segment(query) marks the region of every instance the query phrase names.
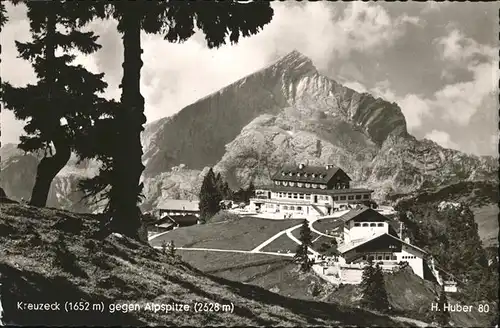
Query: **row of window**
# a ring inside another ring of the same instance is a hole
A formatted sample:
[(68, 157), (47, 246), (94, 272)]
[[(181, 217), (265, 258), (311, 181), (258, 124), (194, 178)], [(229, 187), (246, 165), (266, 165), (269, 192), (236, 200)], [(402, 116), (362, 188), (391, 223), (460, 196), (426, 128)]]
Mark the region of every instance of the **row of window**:
[[(309, 200), (311, 196), (310, 194), (294, 193), (277, 192), (278, 198), (303, 199)], [(369, 199), (371, 195), (367, 194), (363, 194), (365, 195), (360, 195), (338, 196), (333, 196), (333, 201), (346, 200), (354, 200)], [(329, 196), (323, 195), (319, 195), (318, 198), (320, 200), (325, 200), (325, 201), (329, 200)]]
[(283, 208), (283, 210), (290, 210), (294, 211), (295, 210), (300, 211), (302, 210), (302, 206), (290, 206), (284, 205)]
[[(297, 175), (295, 176), (299, 177), (303, 176), (304, 177), (309, 177), (309, 176), (313, 178), (325, 178), (326, 176), (326, 174), (322, 174), (318, 173), (319, 174), (314, 173), (310, 174), (306, 173), (301, 173), (299, 172), (295, 174)], [(288, 173), (282, 172), (282, 176), (287, 176), (285, 175), (291, 176), (295, 175), (291, 172)]]
[(359, 226), (366, 227), (383, 227), (384, 225), (384, 223), (354, 223), (355, 228), (356, 227), (361, 227)]
[[(387, 260), (385, 261), (393, 260), (397, 260), (397, 257), (394, 255), (389, 255), (381, 256), (383, 255), (378, 255), (377, 258), (377, 260), (381, 261), (382, 260)], [(363, 256), (362, 259), (365, 260), (372, 259), (370, 260), (375, 260), (375, 256), (370, 255), (368, 256)]]
[(289, 181), (275, 181), (275, 185), (280, 185), (294, 187), (298, 187), (315, 188), (326, 189), (326, 185), (322, 184), (313, 183), (309, 183)]
[(306, 194), (290, 193), (278, 192), (277, 194), (279, 198), (289, 198), (300, 199), (304, 199), (309, 200), (311, 196), (310, 194)]
[[(366, 194), (362, 195), (351, 195), (347, 196), (347, 200), (354, 200), (354, 199), (358, 200), (365, 199), (369, 199), (370, 197), (370, 195), (369, 194)], [(346, 196), (333, 196), (333, 200), (335, 201), (342, 200), (346, 200)]]
[(418, 257), (414, 256), (404, 256), (401, 258), (406, 259), (415, 259)]

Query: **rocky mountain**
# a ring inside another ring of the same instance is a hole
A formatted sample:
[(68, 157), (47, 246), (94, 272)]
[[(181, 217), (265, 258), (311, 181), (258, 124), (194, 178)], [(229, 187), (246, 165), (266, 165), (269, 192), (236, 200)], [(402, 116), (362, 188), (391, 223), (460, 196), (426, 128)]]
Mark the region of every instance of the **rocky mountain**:
[[(233, 189), (245, 186), (253, 179), (257, 184), (268, 182), (270, 175), (284, 163), (304, 163), (323, 165), (327, 163), (334, 163), (344, 169), (353, 179), (356, 185), (374, 188), (378, 199), (383, 199), (390, 193), (406, 193), (422, 188), (428, 188), (461, 181), (496, 180), (498, 164), (493, 158), (479, 157), (444, 148), (429, 140), (418, 140), (408, 133), (404, 116), (398, 105), (365, 93), (360, 93), (343, 86), (320, 73), (309, 58), (295, 51), (270, 65), (186, 107), (175, 115), (148, 124), (143, 134), (144, 155), (145, 209), (153, 208), (159, 199), (169, 197), (195, 198), (206, 168), (212, 166), (226, 178)], [(22, 159), (18, 156), (4, 164), (2, 155), (2, 186), (9, 196), (24, 194), (34, 173), (30, 175), (22, 174), (33, 168), (34, 159)], [(69, 173), (60, 176), (70, 183), (79, 174), (87, 175), (94, 170), (90, 164), (84, 169), (69, 168)], [(52, 195), (64, 194), (63, 183), (54, 182)], [(65, 196), (61, 196), (58, 201), (62, 204)]]

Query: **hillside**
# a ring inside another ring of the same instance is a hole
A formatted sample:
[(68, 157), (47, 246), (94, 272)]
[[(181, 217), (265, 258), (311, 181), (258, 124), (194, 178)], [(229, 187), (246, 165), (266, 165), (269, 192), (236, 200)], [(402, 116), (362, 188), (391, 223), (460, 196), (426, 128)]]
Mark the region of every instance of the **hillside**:
[[(152, 325), (175, 326), (272, 326), (304, 326), (308, 325), (337, 326), (401, 326), (388, 318), (369, 312), (345, 306), (288, 298), (255, 286), (244, 284), (205, 274), (183, 262), (178, 262), (172, 258), (150, 247), (116, 235), (110, 236), (103, 240), (97, 237), (99, 223), (96, 216), (76, 214), (70, 212), (12, 204), (0, 204), (0, 275), (2, 282), (2, 302), (4, 309), (4, 320), (11, 324), (25, 325), (136, 326)], [(49, 316), (43, 311), (24, 312), (16, 309), (18, 302), (90, 302), (90, 308), (102, 302), (104, 306), (103, 311), (51, 311)], [(191, 305), (195, 302), (215, 302), (234, 305), (234, 310), (208, 313), (172, 311), (168, 313), (148, 311), (145, 307), (148, 302), (163, 304), (182, 303)], [(140, 304), (140, 310), (111, 312), (111, 304)]]
[[(180, 110), (177, 114), (148, 124), (142, 136), (145, 168), (144, 177), (146, 199), (143, 208), (147, 210), (155, 206), (159, 200), (166, 198), (196, 198), (206, 166), (215, 166), (234, 189), (246, 186), (253, 178), (257, 184), (269, 182), (269, 176), (284, 163), (336, 164), (352, 177), (356, 186), (369, 187), (376, 190), (375, 197), (380, 200), (393, 193), (409, 193), (424, 187), (434, 187), (462, 181), (497, 180), (498, 163), (490, 157), (479, 157), (444, 148), (429, 140), (418, 140), (407, 132), (405, 117), (398, 105), (345, 87), (318, 71), (311, 60), (298, 52), (294, 51), (266, 67)], [(20, 160), (23, 155), (3, 155), (14, 151), (10, 147), (8, 151), (2, 151), (2, 173), (0, 184), (11, 198), (28, 197), (34, 180), (34, 169), (36, 162), (33, 158)], [(61, 173), (52, 187), (50, 205), (75, 211), (85, 211), (85, 204), (74, 204), (80, 195), (74, 194), (78, 177), (95, 174), (96, 163), (88, 162), (78, 166), (72, 161), (65, 172)]]
[(476, 182), (462, 182), (450, 185), (434, 190), (420, 190), (408, 195), (394, 195), (390, 198), (397, 207), (413, 209), (428, 206), (435, 209), (442, 202), (453, 202), (457, 203), (462, 202), (468, 205), (471, 209), (474, 215), (474, 219), (478, 226), (478, 232), (484, 247), (498, 246), (498, 235), (499, 231), (498, 218), (499, 211), (498, 204), (500, 199), (499, 194), (498, 183), (486, 181), (478, 181)]
[[(421, 279), (408, 269), (404, 269), (396, 273), (384, 275), (385, 284), (391, 306), (394, 310), (402, 315), (425, 321), (426, 322), (432, 322), (432, 311), (430, 311), (431, 303), (436, 301), (439, 295), (440, 287), (433, 283)], [(494, 304), (489, 304), (493, 307), (489, 314), (480, 313), (476, 310), (468, 313), (462, 312), (457, 312), (451, 313), (451, 320), (455, 326), (462, 327), (487, 327), (491, 323)], [(350, 285), (346, 285), (332, 292), (326, 299), (328, 300), (355, 306), (360, 302), (361, 295), (359, 286)], [(449, 303), (470, 304), (448, 294), (448, 299)]]

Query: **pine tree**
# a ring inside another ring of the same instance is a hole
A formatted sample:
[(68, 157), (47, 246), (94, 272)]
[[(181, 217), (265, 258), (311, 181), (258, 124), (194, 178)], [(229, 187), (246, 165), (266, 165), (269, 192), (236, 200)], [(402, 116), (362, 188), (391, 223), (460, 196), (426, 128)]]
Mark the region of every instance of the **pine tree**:
[[(2, 99), (7, 109), (13, 110), (17, 119), (28, 121), (24, 128), (27, 135), (20, 137), (19, 149), (29, 152), (44, 151), (45, 156), (38, 165), (35, 183), (30, 201), (31, 205), (46, 206), (49, 190), (52, 180), (67, 163), (73, 150), (80, 155), (81, 147), (86, 144), (86, 135), (91, 126), (114, 104), (95, 95), (104, 91), (107, 85), (102, 79), (104, 74), (93, 74), (80, 65), (71, 65), (75, 57), (74, 52), (78, 51), (85, 54), (90, 54), (98, 50), (97, 37), (91, 32), (82, 32), (78, 29), (94, 16), (93, 7), (83, 6), (79, 2), (65, 1), (26, 1), (27, 13), (30, 24), (30, 30), (33, 41), (27, 42), (16, 42), (16, 46), (21, 58), (30, 61), (38, 78), (37, 84), (23, 87), (15, 87), (7, 83), (3, 83)], [(56, 55), (57, 50), (61, 50), (62, 55)]]
[(217, 189), (214, 183), (215, 181), (215, 176), (212, 168), (210, 168), (202, 183), (199, 196), (199, 200), (200, 218), (202, 222), (206, 222), (214, 215), (220, 210), (220, 203), (222, 199), (220, 194)]
[(362, 298), (361, 302), (365, 307), (381, 311), (387, 311), (389, 307), (388, 297), (386, 289), (382, 270), (378, 263), (373, 267), (373, 261), (369, 258), (368, 264), (363, 270), (362, 280), (361, 285), (362, 294)]
[(374, 299), (375, 309), (381, 311), (385, 311), (389, 310), (390, 306), (388, 299), (387, 290), (386, 292), (384, 277), (382, 269), (377, 262), (375, 269), (373, 279), (373, 283), (375, 287)]
[(117, 122), (118, 128), (117, 132), (120, 142), (116, 144), (113, 156), (113, 169), (112, 182), (115, 192), (111, 203), (112, 211), (119, 222), (122, 233), (137, 239), (137, 231), (140, 225), (140, 211), (138, 204), (143, 186), (140, 181), (143, 170), (141, 136), (146, 120), (144, 113), (144, 100), (140, 91), (140, 73), (143, 63), (141, 59), (141, 31), (163, 34), (165, 39), (171, 42), (182, 42), (190, 38), (197, 28), (203, 32), (209, 48), (219, 47), (227, 42), (236, 43), (243, 37), (256, 34), (273, 18), (273, 11), (269, 3), (261, 2), (240, 3), (233, 1), (215, 1), (211, 3), (188, 1), (131, 1), (91, 2), (90, 6), (97, 7), (104, 5), (106, 14), (114, 17), (118, 22), (118, 31), (122, 34), (124, 53), (121, 103), (123, 113)]
[(448, 303), (448, 299), (447, 301), (446, 293), (444, 289), (444, 285), (443, 285), (439, 296), (438, 303), (438, 309), (435, 313), (435, 318), (440, 327), (444, 327), (449, 325), (450, 315), (449, 311), (443, 306)]
[(374, 308), (373, 300), (375, 292), (374, 280), (375, 270), (372, 259), (370, 257), (368, 260), (368, 264), (364, 267), (362, 275), (362, 280), (360, 286), (362, 292), (362, 296), (361, 303), (364, 306), (368, 308)]
[(246, 201), (249, 201), (250, 198), (255, 197), (255, 187), (253, 181), (250, 181), (249, 185), (246, 190), (245, 195), (246, 193)]
[(296, 252), (294, 256), (294, 261), (299, 264), (302, 272), (308, 272), (312, 268), (313, 260), (309, 258), (309, 254), (308, 249), (312, 244), (312, 240), (311, 233), (307, 220), (304, 220), (301, 227), (299, 241), (300, 239), (301, 244), (297, 246)]

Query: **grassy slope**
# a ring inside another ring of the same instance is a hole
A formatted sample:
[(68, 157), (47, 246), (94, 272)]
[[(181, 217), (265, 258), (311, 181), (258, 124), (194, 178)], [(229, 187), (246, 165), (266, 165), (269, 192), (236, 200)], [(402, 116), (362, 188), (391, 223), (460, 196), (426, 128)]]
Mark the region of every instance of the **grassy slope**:
[(307, 291), (312, 282), (321, 283), (320, 278), (313, 274), (302, 274), (296, 271), (297, 267), (290, 258), (261, 254), (222, 253), (210, 252), (181, 251), (182, 259), (193, 266), (207, 273), (231, 280), (255, 285), (280, 294), (280, 295), (302, 299), (312, 300), (315, 298)]
[[(394, 310), (407, 317), (411, 317), (428, 322), (432, 322), (431, 303), (436, 301), (439, 294), (440, 287), (428, 281), (423, 280), (411, 272), (403, 269), (402, 271), (392, 274), (385, 275), (385, 281), (390, 303)], [(470, 313), (460, 312), (455, 312), (451, 314), (451, 319), (454, 324), (461, 327), (486, 327), (492, 319), (486, 315), (479, 313), (477, 309)], [(330, 301), (336, 301), (342, 304), (357, 305), (361, 297), (359, 286), (347, 285), (331, 293), (327, 299)], [(448, 300), (450, 304), (458, 303), (464, 305), (471, 305), (456, 301), (451, 295), (453, 294), (448, 294)]]
[[(2, 300), (6, 321), (23, 325), (171, 325), (240, 325), (264, 326), (277, 325), (359, 325), (400, 326), (386, 317), (360, 310), (331, 304), (287, 298), (255, 286), (244, 284), (205, 274), (182, 262), (176, 263), (173, 259), (146, 245), (140, 244), (125, 238), (110, 236), (103, 240), (95, 239), (98, 223), (95, 217), (50, 209), (42, 209), (14, 204), (0, 204), (0, 273), (3, 285)], [(125, 302), (143, 304), (149, 302), (167, 303), (218, 302), (223, 304), (234, 303), (233, 313), (193, 313), (173, 312), (169, 313), (142, 311), (110, 314), (108, 310), (101, 312), (72, 312), (56, 311), (49, 314), (42, 312), (22, 312), (15, 309), (17, 301), (48, 302), (76, 301), (103, 302), (107, 308), (108, 304)]]
[(251, 250), (277, 233), (285, 229), (301, 223), (301, 220), (268, 220), (264, 219), (244, 217), (238, 220), (226, 221), (193, 226), (176, 229), (152, 241), (153, 246), (160, 246), (163, 241), (169, 242), (172, 239), (177, 247), (219, 248), (224, 249)]
[(269, 244), (264, 247), (261, 251), (270, 252), (276, 252), (280, 251), (284, 253), (285, 253), (289, 250), (291, 253), (295, 253), (295, 252), (297, 248), (298, 244), (291, 239), (285, 234), (281, 235), (281, 236), (274, 240)]

